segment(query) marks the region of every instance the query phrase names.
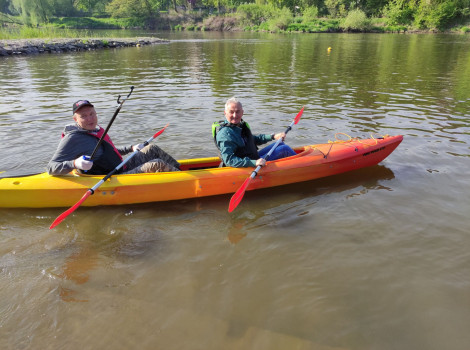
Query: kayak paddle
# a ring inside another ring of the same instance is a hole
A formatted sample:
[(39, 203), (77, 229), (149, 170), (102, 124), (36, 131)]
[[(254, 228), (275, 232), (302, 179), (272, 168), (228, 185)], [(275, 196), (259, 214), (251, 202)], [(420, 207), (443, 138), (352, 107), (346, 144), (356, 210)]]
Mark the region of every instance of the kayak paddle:
[(102, 141), (107, 134), (109, 129), (113, 123), (117, 115), (120, 111), (122, 106), (127, 99), (129, 98), (133, 91), (134, 87), (135, 86), (131, 86), (130, 91), (126, 98), (122, 100), (120, 100), (121, 95), (118, 96), (117, 101), (119, 105), (110, 121), (107, 126), (103, 134), (99, 140), (93, 151), (91, 155), (87, 160), (91, 160), (95, 154), (99, 147)]
[[(228, 212), (232, 212), (238, 205), (241, 201), (247, 188), (250, 184), (251, 180), (255, 178), (262, 166), (258, 166), (244, 182), (242, 185), (232, 197), (229, 204)], [(297, 124), (300, 119), (304, 109), (303, 106), (295, 118), (286, 130), (285, 133), (286, 134), (291, 130), (293, 125)], [(264, 159), (268, 160), (269, 157), (280, 143), (283, 138), (279, 138), (275, 144), (265, 156)]]
[[(127, 163), (131, 158), (141, 150), (137, 149), (131, 154), (114, 169), (109, 173), (93, 187), (87, 190), (87, 191), (79, 201), (70, 208), (58, 216), (51, 225), (50, 228), (51, 229), (58, 225), (60, 223), (69, 215), (77, 209), (90, 195), (94, 194), (95, 190), (97, 189), (117, 171)], [(164, 131), (169, 124), (167, 124), (164, 128), (159, 131), (146, 141), (144, 142), (144, 146), (148, 145), (150, 142), (164, 132)]]

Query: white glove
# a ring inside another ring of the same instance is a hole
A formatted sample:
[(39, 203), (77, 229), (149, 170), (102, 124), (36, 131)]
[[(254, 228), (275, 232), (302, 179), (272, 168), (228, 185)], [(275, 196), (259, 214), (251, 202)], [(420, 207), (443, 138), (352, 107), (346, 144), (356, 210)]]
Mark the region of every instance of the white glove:
[(145, 144), (143, 143), (135, 145), (132, 146), (132, 151), (135, 152), (136, 150), (140, 150), (139, 151), (143, 149), (145, 146)]
[(89, 160), (87, 160), (88, 156), (82, 156), (74, 160), (74, 167), (77, 169), (84, 170), (86, 171), (91, 169), (93, 165), (93, 161)]

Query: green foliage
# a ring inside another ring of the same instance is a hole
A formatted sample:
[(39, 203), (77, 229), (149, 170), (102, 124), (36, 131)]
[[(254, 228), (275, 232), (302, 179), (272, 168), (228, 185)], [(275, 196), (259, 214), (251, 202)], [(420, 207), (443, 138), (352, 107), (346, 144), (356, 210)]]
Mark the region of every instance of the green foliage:
[(103, 13), (105, 10), (106, 5), (112, 0), (74, 0), (73, 3), (76, 9), (86, 12), (91, 14), (95, 12), (99, 13)]
[(284, 30), (286, 30), (288, 26), (292, 21), (293, 23), (293, 16), (289, 9), (285, 7), (280, 10), (271, 18), (267, 21), (268, 27), (270, 32), (276, 32)]
[(369, 29), (370, 27), (370, 20), (369, 20), (364, 12), (358, 9), (349, 12), (347, 16), (344, 21), (340, 24), (340, 27), (346, 30), (360, 31), (364, 31)]
[(52, 4), (48, 1), (26, 0), (12, 0), (11, 4), (16, 10), (20, 15), (24, 24), (31, 26), (47, 22), (48, 18), (53, 12), (53, 8)]
[(361, 9), (365, 12), (368, 17), (374, 16), (378, 16), (382, 13), (382, 9), (391, 1), (389, 0), (365, 0), (363, 4), (363, 6), (356, 7)]
[(292, 22), (294, 18), (290, 10), (286, 6), (280, 9), (271, 4), (266, 5), (254, 4), (243, 4), (238, 7), (237, 12), (237, 17), (242, 25), (249, 26), (257, 26), (261, 30), (273, 32), (281, 31), (287, 29), (288, 25)]
[[(187, 29), (229, 30), (242, 27), (248, 27), (271, 31), (291, 30), (308, 32), (313, 31), (336, 30), (314, 22), (322, 15), (332, 19), (339, 18), (343, 19), (342, 28), (349, 30), (362, 30), (387, 31), (391, 28), (400, 30), (404, 27), (422, 29), (448, 29), (454, 26), (455, 30), (463, 31), (467, 27), (470, 16), (470, 0), (247, 0), (210, 0), (0, 0), (0, 23), (18, 23), (30, 26), (44, 25), (50, 23), (63, 28), (120, 28), (165, 26), (174, 28), (178, 24)], [(386, 18), (382, 24), (371, 26), (367, 17), (382, 15)], [(213, 10), (217, 9), (217, 16), (210, 16), (207, 10), (190, 11), (182, 9), (183, 5), (186, 9), (194, 6)], [(108, 21), (96, 21), (97, 17), (112, 16)], [(163, 22), (158, 20), (160, 13), (168, 11)]]
[(339, 25), (340, 21), (337, 19), (315, 19), (310, 22), (306, 23), (305, 22), (299, 23), (292, 23), (288, 25), (287, 31), (313, 33), (332, 32), (336, 32), (340, 31)]
[(309, 6), (303, 11), (302, 18), (302, 22), (305, 23), (311, 22), (317, 18), (319, 13), (318, 7), (314, 6)]
[(441, 30), (448, 26), (456, 16), (458, 14), (457, 1), (448, 1), (440, 3), (432, 2), (429, 3), (425, 2), (421, 3), (419, 10), (416, 15), (414, 22), (417, 27), (421, 29), (429, 28), (433, 29), (433, 28)]
[(0, 12), (7, 13), (8, 11), (9, 5), (9, 1), (5, 0), (0, 0)]
[(329, 16), (335, 18), (338, 17), (345, 17), (347, 14), (347, 5), (349, 5), (349, 1), (341, 0), (325, 0), (324, 2), (325, 6), (328, 10), (328, 13), (331, 15)]
[(122, 29), (129, 28), (140, 27), (145, 25), (145, 21), (141, 19), (135, 18), (105, 18), (83, 17), (61, 17), (57, 18), (50, 18), (50, 24), (56, 27), (61, 28), (67, 28), (78, 29), (82, 28), (89, 29)]
[(384, 7), (383, 12), (384, 15), (387, 19), (387, 23), (390, 25), (398, 25), (403, 24), (407, 25), (412, 23), (414, 16), (415, 12), (408, 2), (402, 3), (398, 1), (393, 1)]
[(264, 5), (252, 3), (244, 4), (240, 5), (237, 9), (237, 14), (240, 18), (243, 23), (250, 25), (258, 25), (272, 17), (275, 10), (274, 6), (270, 5)]
[(164, 4), (168, 9), (168, 4), (159, 0), (113, 0), (108, 4), (106, 6), (106, 12), (113, 17), (118, 18), (126, 18), (130, 17), (135, 18), (155, 18), (159, 16), (159, 11)]
[(31, 39), (36, 38), (43, 39), (66, 38), (78, 38), (88, 34), (81, 31), (66, 29), (62, 29), (50, 26), (37, 28), (35, 27), (22, 26), (22, 27), (5, 30), (0, 31), (0, 39), (4, 40), (25, 39)]

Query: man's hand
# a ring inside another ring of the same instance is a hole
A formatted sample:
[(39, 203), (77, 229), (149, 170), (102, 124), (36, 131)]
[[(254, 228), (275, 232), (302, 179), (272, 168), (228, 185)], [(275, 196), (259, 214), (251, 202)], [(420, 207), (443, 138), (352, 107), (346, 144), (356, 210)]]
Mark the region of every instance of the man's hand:
[(283, 142), (286, 136), (287, 135), (283, 132), (281, 133), (274, 134), (273, 140), (277, 140), (281, 138), (282, 138), (282, 140)]
[(74, 160), (74, 167), (77, 169), (84, 170), (86, 171), (91, 169), (93, 165), (93, 161), (92, 160), (88, 160), (89, 158), (89, 156), (82, 156)]
[(136, 150), (140, 150), (139, 151), (143, 149), (145, 146), (142, 142), (141, 144), (133, 145), (132, 147), (132, 151), (135, 152)]
[(266, 165), (266, 160), (263, 158), (259, 158), (256, 162), (256, 166), (260, 166), (262, 167)]

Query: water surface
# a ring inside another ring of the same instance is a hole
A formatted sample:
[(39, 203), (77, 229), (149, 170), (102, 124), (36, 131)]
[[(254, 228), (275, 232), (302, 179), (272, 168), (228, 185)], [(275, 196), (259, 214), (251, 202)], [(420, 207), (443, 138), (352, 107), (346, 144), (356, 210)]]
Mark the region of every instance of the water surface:
[(0, 58), (0, 176), (42, 172), (57, 146), (63, 126), (71, 121), (71, 103), (86, 97), (95, 103), (102, 126), (107, 124), (117, 107), (116, 98), (135, 88), (109, 132), (118, 146), (142, 142), (167, 123), (171, 126), (155, 141), (179, 159), (217, 155), (210, 132), (211, 122), (222, 119), (225, 100), (235, 95), (244, 102), (245, 118), (256, 132), (283, 132), (303, 105), (306, 109), (300, 122), (288, 135), (288, 144), (297, 146), (334, 140), (337, 133), (366, 138), (372, 133), (405, 135), (402, 145), (380, 165), (326, 179), (247, 193), (235, 213), (226, 212), (230, 196), (119, 207), (80, 208), (53, 231), (47, 227), (64, 209), (0, 209), (0, 339), (3, 349), (132, 349), (424, 349), (468, 349), (470, 320), (469, 186), (467, 173), (470, 166), (470, 37), (466, 35), (323, 34), (287, 35), (232, 33), (135, 33), (171, 39), (170, 44), (88, 52)]

